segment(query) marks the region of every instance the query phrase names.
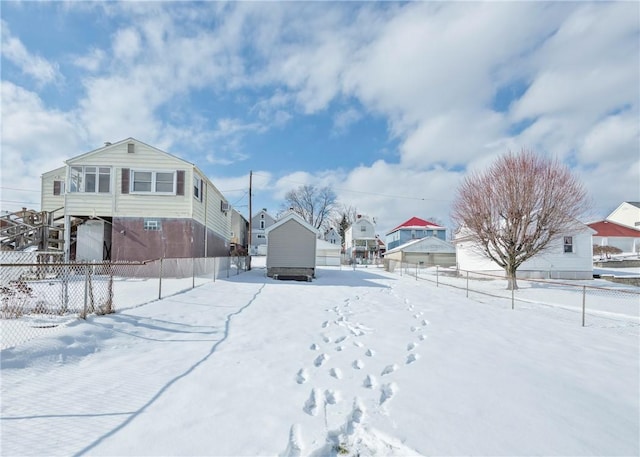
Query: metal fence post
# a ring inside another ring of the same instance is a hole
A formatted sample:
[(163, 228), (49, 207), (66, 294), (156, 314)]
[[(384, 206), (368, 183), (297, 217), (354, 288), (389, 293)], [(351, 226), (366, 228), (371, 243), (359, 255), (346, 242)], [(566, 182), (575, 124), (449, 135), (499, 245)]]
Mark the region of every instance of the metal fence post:
[(418, 264), (416, 264), (416, 282), (418, 279)]
[(439, 287), (439, 267), (440, 266), (436, 265), (436, 286)]
[(84, 298), (83, 313), (82, 318), (86, 320), (87, 312), (88, 290), (89, 284), (89, 266), (85, 264), (85, 271)]
[(217, 281), (216, 280), (216, 269), (217, 257), (213, 257), (213, 282)]
[(469, 271), (467, 271), (466, 274), (466, 296), (468, 299), (469, 295)]
[(163, 269), (163, 258), (160, 258), (159, 273), (159, 282), (158, 299), (161, 299), (162, 279)]
[(230, 257), (227, 257), (226, 267), (227, 273), (227, 278), (229, 278), (230, 274)]
[(586, 304), (586, 286), (583, 286), (582, 303), (582, 327), (586, 326), (585, 325)]
[(195, 288), (195, 258), (192, 258), (192, 289)]

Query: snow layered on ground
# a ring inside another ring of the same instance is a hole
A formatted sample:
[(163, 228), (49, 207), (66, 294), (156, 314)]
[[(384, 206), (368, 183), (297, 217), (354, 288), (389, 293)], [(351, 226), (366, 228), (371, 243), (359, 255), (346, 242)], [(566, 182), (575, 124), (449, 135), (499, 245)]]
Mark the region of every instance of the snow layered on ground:
[(511, 307), (503, 300), (465, 298), (465, 292), (374, 269), (321, 269), (312, 283), (275, 281), (265, 277), (262, 267), (246, 273), (114, 314), (76, 322), (58, 333), (2, 351), (2, 455), (213, 455), (217, 456), (372, 455), (640, 455), (639, 340), (637, 323), (617, 324), (595, 318), (585, 327), (550, 307)]

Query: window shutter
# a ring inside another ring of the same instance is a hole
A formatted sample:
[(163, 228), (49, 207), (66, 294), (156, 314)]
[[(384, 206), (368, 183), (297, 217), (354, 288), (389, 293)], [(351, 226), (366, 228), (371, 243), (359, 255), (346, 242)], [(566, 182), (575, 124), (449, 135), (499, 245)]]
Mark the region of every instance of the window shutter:
[(127, 194), (129, 193), (130, 185), (130, 169), (128, 168), (122, 168), (121, 189), (121, 193), (123, 194)]
[(179, 195), (184, 195), (185, 179), (185, 171), (183, 170), (177, 170), (177, 179), (176, 194)]
[(199, 197), (201, 202), (203, 201), (204, 185), (204, 183), (202, 179), (200, 179), (200, 192)]
[(61, 195), (61, 187), (62, 182), (58, 180), (57, 180), (53, 182), (53, 195)]

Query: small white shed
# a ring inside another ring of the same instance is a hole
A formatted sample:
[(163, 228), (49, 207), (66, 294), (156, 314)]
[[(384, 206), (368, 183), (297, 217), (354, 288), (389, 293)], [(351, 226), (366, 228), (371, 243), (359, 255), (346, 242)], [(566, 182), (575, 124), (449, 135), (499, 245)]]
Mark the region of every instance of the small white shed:
[(341, 246), (318, 238), (316, 248), (316, 266), (340, 266), (341, 260)]
[(295, 212), (289, 212), (273, 225), (266, 229), (267, 243), (267, 257), (266, 262), (267, 276), (282, 279), (308, 279), (315, 277), (316, 259), (316, 247), (318, 231)]

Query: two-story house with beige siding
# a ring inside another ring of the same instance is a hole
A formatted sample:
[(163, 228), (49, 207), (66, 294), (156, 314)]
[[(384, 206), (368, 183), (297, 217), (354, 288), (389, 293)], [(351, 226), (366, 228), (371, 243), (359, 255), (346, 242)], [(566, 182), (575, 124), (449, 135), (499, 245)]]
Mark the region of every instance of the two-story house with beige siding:
[(69, 258), (92, 260), (135, 261), (159, 258), (225, 256), (229, 254), (231, 231), (231, 209), (226, 199), (201, 170), (191, 163), (133, 138), (129, 138), (115, 143), (107, 143), (102, 147), (67, 160), (64, 167), (42, 174), (42, 211), (53, 211), (65, 224), (65, 252)]

